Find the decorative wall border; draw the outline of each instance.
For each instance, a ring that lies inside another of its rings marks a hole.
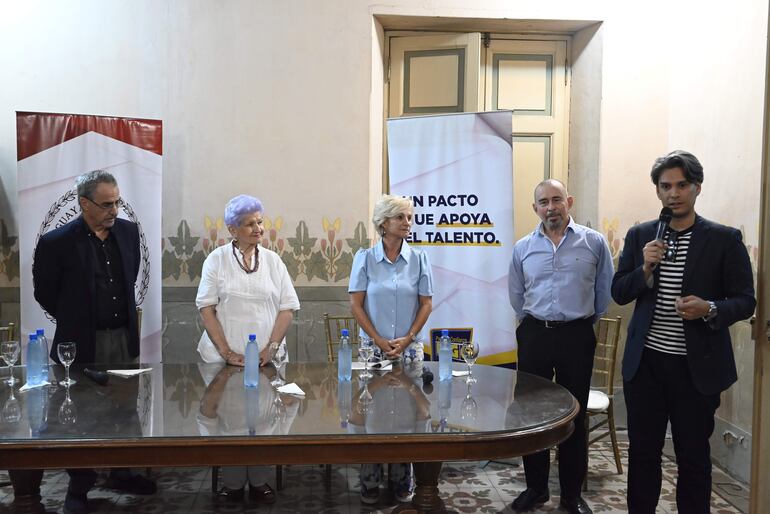
[[[324,231],[314,234],[305,220],[299,221],[293,232],[293,236],[286,236],[283,232],[285,225],[282,217],[271,218],[264,216],[265,233],[261,245],[279,254],[286,266],[293,281],[303,280],[309,283],[327,283],[334,284],[349,278],[354,254],[361,248],[368,248],[371,244],[365,223],[358,221],[350,237],[343,237],[341,218],[331,221],[324,216],[318,226]],[[204,259],[216,248],[228,243],[231,239],[222,219],[204,216],[204,236],[193,235],[187,220],[183,219],[178,223],[176,235],[164,237],[162,243],[162,276],[164,285],[179,284],[198,284]]]
[[[357,222],[350,237],[344,237],[340,217],[332,221],[325,217],[317,225],[319,232],[311,233],[311,228],[305,220],[299,221],[290,238],[284,234],[285,225],[282,217],[272,218],[264,217],[266,233],[263,245],[278,253],[286,264],[293,281],[299,281],[314,285],[338,285],[349,277],[354,254],[361,248],[368,248],[373,243],[367,232],[367,224],[361,221]],[[164,286],[197,286],[204,259],[213,249],[229,242],[230,238],[222,219],[204,216],[202,234],[193,233],[186,219],[179,220],[176,233],[162,238],[162,277]],[[0,218],[0,287],[18,287],[20,274],[18,236],[11,233],[6,220]],[[598,230],[606,237],[615,264],[622,250],[624,238],[620,231],[618,218],[603,218]],[[744,225],[739,225],[749,255],[756,280],[759,246],[749,243]],[[591,227],[592,223],[587,220],[586,225]],[[636,220],[631,226],[640,223]]]

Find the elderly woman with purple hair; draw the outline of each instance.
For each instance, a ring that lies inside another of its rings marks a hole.
[[[260,352],[260,365],[276,362],[281,363],[289,360],[285,348],[285,335],[292,321],[294,311],[301,307],[286,267],[276,252],[260,246],[263,235],[263,206],[257,198],[240,194],[230,200],[225,209],[224,220],[233,239],[230,243],[217,248],[210,253],[204,262],[196,302],[205,328],[198,345],[198,352],[205,363],[223,363],[234,366],[244,366],[245,348],[249,334],[256,334]],[[247,478],[250,485],[249,492],[251,497],[264,503],[273,503],[276,495],[264,479],[271,468],[264,466],[222,468],[224,487],[219,495],[232,499],[242,499]]]

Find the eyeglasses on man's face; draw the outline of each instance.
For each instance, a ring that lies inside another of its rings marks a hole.
[[[93,204],[98,207],[102,210],[107,211],[114,209],[118,210],[122,208],[126,203],[120,198],[114,202],[108,202],[98,203],[89,198],[85,196],[86,199]]]

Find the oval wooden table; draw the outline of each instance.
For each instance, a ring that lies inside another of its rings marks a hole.
[[[0,385],[0,401],[4,401],[0,425],[0,468],[23,470],[69,468],[208,466],[335,463],[341,464],[414,462],[416,487],[413,503],[393,511],[444,512],[437,485],[442,461],[488,460],[529,454],[558,444],[571,434],[578,407],[576,400],[563,388],[542,378],[502,368],[475,365],[473,374],[478,382],[469,387],[461,376],[445,382],[422,383],[422,365],[398,365],[389,370],[377,370],[369,381],[361,380],[356,370],[352,382],[338,384],[336,368],[324,363],[290,363],[278,376],[273,368],[263,368],[258,390],[242,387],[242,369],[218,365],[190,364],[156,364],[151,370],[131,378],[112,376],[106,386],[97,385],[81,373],[81,368],[73,366],[71,373],[76,382],[67,398],[65,388],[53,386],[16,394],[16,406],[9,398],[8,385]],[[301,396],[276,393],[276,377],[297,385],[305,394]],[[17,472],[16,478],[34,482],[38,472]],[[438,377],[437,363],[424,363]],[[63,373],[62,367],[51,367],[59,379]],[[455,370],[465,370],[465,365],[455,364]]]

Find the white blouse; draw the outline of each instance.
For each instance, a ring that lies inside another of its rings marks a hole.
[[[278,314],[282,310],[299,310],[300,304],[286,267],[277,253],[259,246],[259,265],[256,272],[247,275],[240,266],[233,252],[232,243],[213,249],[204,262],[196,299],[197,309],[209,306],[216,306],[216,316],[223,328],[227,343],[234,352],[244,354],[249,334],[256,334],[260,352],[267,345]],[[225,362],[204,329],[197,348],[203,362]],[[287,360],[284,339],[279,350],[282,360]]]

